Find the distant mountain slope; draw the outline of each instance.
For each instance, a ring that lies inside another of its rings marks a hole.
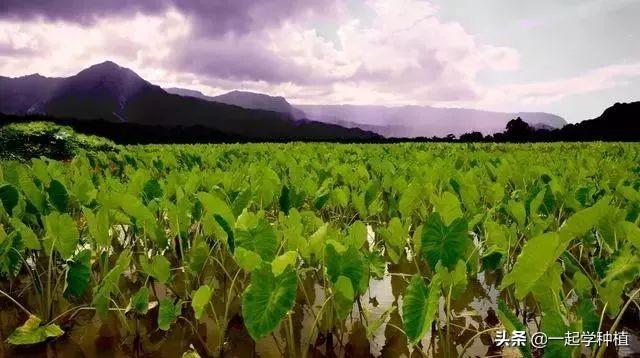
[[[396,107],[374,106],[344,105],[295,105],[307,114],[309,119],[328,123],[333,123],[351,127],[358,127],[376,132],[387,137],[445,136],[449,134],[462,135],[460,134],[476,131],[488,134],[502,131],[509,120],[520,117],[531,125],[544,126],[559,128],[565,125],[566,121],[558,116],[545,113],[506,113],[457,108],[441,108],[426,106],[410,106]]]
[[[44,114],[59,118],[102,119],[114,122],[122,122],[169,127],[186,126],[202,126],[226,133],[251,138],[318,139],[356,139],[377,138],[378,135],[358,129],[348,129],[336,125],[294,120],[291,114],[271,111],[248,109],[237,106],[202,99],[171,94],[139,77],[135,72],[108,61],[90,67],[69,78],[53,79],[37,76],[29,76],[15,79],[0,77],[0,93],[2,97],[0,112],[7,114]]]
[[[36,111],[36,107],[51,96],[56,89],[63,81],[63,79],[57,78],[48,78],[37,74],[16,78],[0,77],[0,113],[24,115]]]
[[[180,88],[166,88],[167,92],[184,96],[188,96],[207,100],[241,107],[249,109],[254,109],[271,111],[288,114],[297,120],[305,118],[305,113],[289,104],[285,98],[278,96],[270,96],[265,94],[242,91],[233,91],[217,96],[207,96],[198,91]]]
[[[564,127],[561,132],[563,136],[569,139],[575,139],[580,140],[584,139],[609,140],[636,140],[640,139],[640,101],[628,103],[617,103],[605,110],[602,115],[594,119],[586,120],[576,124],[570,124]]]

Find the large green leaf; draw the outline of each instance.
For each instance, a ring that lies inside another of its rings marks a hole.
[[[443,222],[447,225],[449,225],[455,220],[462,217],[463,215],[459,199],[456,195],[450,192],[444,192],[441,196],[434,198],[434,207],[436,211],[440,216]]]
[[[560,235],[563,241],[569,241],[574,238],[584,234],[589,230],[598,224],[598,223],[607,213],[609,209],[609,205],[610,197],[604,197],[591,207],[582,210],[569,217],[564,223],[560,229]]]
[[[398,206],[399,211],[404,219],[411,216],[419,204],[420,202],[420,197],[422,190],[421,185],[417,182],[413,182],[409,184],[402,194]]]
[[[348,277],[344,276],[339,276],[337,280],[333,285],[334,297],[335,306],[337,314],[339,318],[344,319],[350,313],[352,309],[355,296],[354,289],[351,281]]]
[[[58,211],[62,212],[66,212],[68,208],[69,199],[69,195],[67,190],[65,186],[59,181],[55,179],[51,181],[47,191],[51,203]]]
[[[109,213],[107,208],[100,208],[95,214],[89,209],[83,207],[83,213],[87,223],[87,227],[91,236],[94,240],[97,247],[104,248],[109,247],[110,243],[109,226],[110,228]]]
[[[19,327],[8,337],[7,342],[13,345],[28,345],[42,342],[49,338],[53,338],[58,337],[64,334],[64,332],[57,324],[51,324],[43,326],[41,324],[41,319],[35,316],[31,315],[23,325]]]
[[[73,255],[79,241],[79,234],[75,222],[72,217],[67,214],[62,214],[55,212],[53,212],[44,218],[44,224],[46,231],[45,249],[50,250],[52,246],[65,259],[70,259]]]
[[[39,240],[37,236],[31,228],[26,225],[19,219],[15,218],[11,219],[11,223],[14,228],[20,235],[23,243],[25,247],[34,250],[39,250],[42,248]]]
[[[296,268],[297,254],[295,251],[289,251],[275,258],[271,263],[272,267],[272,271],[275,276],[279,276],[283,272],[284,272],[287,267],[291,267]]]
[[[462,295],[466,289],[468,284],[467,267],[463,260],[459,260],[454,270],[450,271],[443,267],[440,263],[436,265],[436,272],[442,281],[443,292],[448,293],[451,289],[451,295],[453,299],[456,299]]]
[[[527,241],[516,261],[512,270],[503,279],[500,288],[503,289],[515,283],[515,294],[517,299],[522,299],[529,293],[536,283],[558,257],[561,252],[557,254],[558,248],[562,246],[558,233],[548,233],[539,236]]]
[[[451,271],[460,259],[465,260],[465,256],[471,243],[467,229],[467,222],[460,218],[455,220],[448,226],[444,223],[438,213],[434,213],[428,219],[422,227],[421,247],[423,256],[433,270],[438,262],[440,262]]]
[[[332,283],[336,283],[340,276],[344,276],[350,279],[353,287],[356,292],[360,292],[362,278],[366,268],[364,259],[359,251],[352,247],[348,247],[344,252],[340,253],[336,249],[334,244],[328,244],[325,248],[325,264],[327,268],[327,274]]]
[[[172,325],[181,314],[182,301],[179,301],[174,304],[173,299],[169,298],[165,298],[160,300],[159,304],[159,308],[157,322],[160,329],[167,331],[170,329],[171,323]]]
[[[208,305],[212,298],[213,290],[207,285],[201,285],[198,290],[193,292],[191,296],[192,299],[191,304],[194,310],[196,319],[200,319],[204,313]]]
[[[277,328],[280,322],[293,307],[295,303],[297,288],[297,278],[295,270],[291,268],[287,268],[282,274],[275,277],[270,266],[265,264],[251,274],[251,282],[243,294],[242,307],[242,313],[245,325],[252,338],[256,341],[262,338]]]
[[[441,280],[438,275],[434,275],[428,288],[424,283],[423,278],[416,274],[412,279],[407,289],[403,298],[402,315],[405,332],[410,343],[417,344],[425,335],[430,330],[439,306]]]
[[[66,272],[64,294],[66,298],[72,296],[77,297],[81,297],[87,289],[89,285],[91,272],[90,268],[91,250],[83,250],[71,260],[67,261],[67,268]]]
[[[263,262],[262,258],[256,253],[252,251],[246,249],[242,247],[237,247],[234,253],[234,259],[240,268],[248,272],[252,272],[256,268],[260,266]]]
[[[133,312],[137,314],[144,315],[148,312],[149,306],[149,290],[146,286],[141,288],[131,297],[127,308],[126,309],[127,312]]]
[[[0,201],[4,207],[5,211],[11,215],[14,208],[18,205],[19,199],[19,193],[17,189],[13,185],[9,184],[5,184],[0,186]]]
[[[105,318],[107,316],[110,302],[111,293],[118,290],[118,286],[119,280],[124,271],[129,267],[131,260],[131,253],[129,250],[125,250],[120,253],[115,265],[102,279],[96,287],[94,287],[92,304],[101,318]]]
[[[142,257],[141,260],[142,270],[147,274],[151,276],[159,282],[162,283],[167,283],[170,277],[170,262],[162,255],[155,255],[150,262],[146,257]]]
[[[241,247],[259,254],[262,259],[269,262],[274,259],[278,247],[278,243],[276,239],[276,234],[269,222],[264,219],[260,219],[257,224],[257,226],[247,229],[235,229],[235,241],[236,247]]]

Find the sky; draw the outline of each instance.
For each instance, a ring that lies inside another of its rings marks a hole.
[[[35,73],[47,76],[70,76],[93,64],[109,60],[132,69],[150,82],[166,87],[183,87],[214,95],[235,89],[248,90],[286,97],[291,103],[320,104],[432,105],[442,107],[461,107],[505,111],[541,111],[555,113],[572,123],[596,117],[614,102],[640,101],[640,4],[638,0],[332,0],[101,0],[0,0],[0,75],[15,77]]]

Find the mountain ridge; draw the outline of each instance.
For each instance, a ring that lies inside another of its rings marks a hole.
[[[111,61],[106,61],[87,68],[70,77],[62,78],[31,77],[21,78],[1,78],[0,83],[0,94],[5,105],[0,106],[0,112],[9,115],[41,114],[62,118],[75,118],[83,120],[103,119],[112,122],[126,122],[152,126],[174,127],[179,126],[203,126],[228,134],[251,138],[278,138],[294,140],[302,138],[318,140],[338,138],[345,139],[360,139],[375,138],[379,135],[358,129],[351,129],[329,124],[296,121],[288,114],[263,110],[247,109],[237,106],[190,97],[185,97],[168,93],[164,89],[145,80],[130,69],[122,67]]]

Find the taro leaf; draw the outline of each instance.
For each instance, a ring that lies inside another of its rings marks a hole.
[[[364,205],[368,208],[369,208],[371,204],[375,201],[380,194],[380,185],[378,181],[374,180],[369,183],[369,184],[366,189],[364,195]]]
[[[40,343],[49,338],[59,337],[65,333],[57,324],[51,324],[44,326],[40,326],[41,319],[35,316],[31,315],[23,325],[19,327],[8,337],[7,342],[13,345],[26,345]]]
[[[498,308],[497,313],[500,320],[508,332],[519,331],[526,332],[526,328],[516,315],[513,314],[506,304],[502,299],[498,299]],[[524,358],[532,358],[532,353],[529,345],[527,344],[518,347],[521,353]],[[529,341],[528,337],[526,341]]]
[[[340,276],[344,276],[350,279],[353,287],[356,292],[360,292],[360,288],[361,280],[365,271],[365,263],[359,250],[352,247],[341,253],[337,251],[333,244],[328,244],[325,248],[325,263],[327,270],[327,274],[330,278],[331,282],[335,284]]]
[[[447,225],[451,224],[455,219],[461,218],[463,214],[458,197],[454,194],[450,192],[444,192],[441,196],[434,199],[434,206],[436,210],[440,215],[443,222]]]
[[[148,205],[148,203],[155,199],[162,198],[163,194],[163,191],[158,180],[154,179],[149,179],[151,180],[146,181],[143,187],[142,194],[142,198],[145,205]]]
[[[281,211],[288,215],[289,211],[290,210],[292,206],[291,201],[291,192],[288,186],[284,185],[282,188],[280,197],[279,202]]]
[[[88,205],[95,199],[97,195],[97,191],[92,182],[88,177],[83,176],[76,181],[72,189],[74,190],[73,192],[81,204]]]
[[[19,185],[20,189],[24,194],[31,205],[40,213],[44,211],[46,203],[46,199],[43,192],[40,189],[34,182],[31,176],[24,172],[20,176],[19,181]]]
[[[22,239],[23,243],[25,247],[34,250],[39,250],[42,248],[40,242],[38,238],[31,228],[26,225],[19,219],[14,218],[10,220],[13,227],[20,235]]]
[[[349,227],[347,241],[349,245],[357,249],[359,249],[363,246],[367,239],[367,229],[365,225],[362,221],[358,220]]]
[[[333,286],[335,307],[337,315],[340,319],[346,318],[352,309],[355,296],[354,289],[352,285],[351,281],[348,277],[344,276],[339,276],[337,280]]]
[[[107,316],[111,293],[118,289],[119,278],[128,267],[131,260],[131,252],[128,250],[123,250],[120,254],[114,267],[108,272],[94,289],[92,304],[101,318],[105,318]]]
[[[5,184],[0,187],[0,200],[6,212],[11,215],[14,208],[18,205],[19,199],[19,193],[17,189],[13,185],[9,184]]]
[[[425,285],[422,276],[415,275],[408,286],[403,299],[402,315],[405,332],[410,343],[413,345],[417,344],[425,335],[430,330],[439,306],[441,280],[437,274],[433,276],[429,288]]]
[[[201,357],[197,352],[193,350],[189,350],[189,351],[183,353],[182,358],[201,358]]]
[[[72,217],[67,214],[61,214],[54,212],[44,218],[44,224],[46,231],[45,249],[50,250],[52,246],[58,251],[65,260],[71,258],[79,242],[79,234],[75,222]]]
[[[208,258],[209,254],[209,248],[206,243],[200,240],[196,240],[187,254],[187,258],[188,266],[189,271],[194,274],[198,274],[203,268]]]
[[[191,304],[195,314],[196,319],[200,319],[204,313],[208,305],[211,300],[213,294],[213,290],[207,285],[201,285],[198,290],[193,292],[191,296],[192,298]]]
[[[110,245],[110,240],[109,229],[110,225],[108,208],[100,208],[97,213],[94,214],[90,209],[83,208],[84,217],[85,217],[88,229],[91,236],[94,240],[97,247],[106,248]]]
[[[507,228],[493,221],[489,220],[484,224],[486,231],[486,237],[487,253],[495,253],[506,254],[510,247],[510,237]]]
[[[597,290],[603,303],[606,304],[606,310],[610,317],[614,317],[620,312],[620,307],[623,303],[622,294],[626,285],[625,283],[619,280],[615,280],[610,282],[605,286],[601,287]]]
[[[65,279],[64,296],[68,298],[72,296],[77,297],[81,297],[89,286],[90,278],[90,268],[91,250],[84,250],[79,253],[71,260],[67,261],[67,267]]]
[[[466,259],[465,255],[471,243],[467,230],[467,222],[462,219],[456,219],[448,226],[443,223],[439,214],[434,212],[427,220],[422,229],[421,245],[422,255],[427,261],[432,269],[435,269],[436,264],[440,262],[450,270],[454,269],[457,262],[461,259]]]
[[[182,302],[180,301],[174,304],[173,299],[169,298],[165,298],[159,301],[159,305],[158,316],[157,320],[158,326],[161,330],[168,331],[170,327],[176,320],[180,316],[181,312]]]
[[[243,294],[242,307],[242,313],[245,325],[252,338],[257,341],[276,329],[281,321],[285,316],[294,306],[297,290],[297,277],[294,269],[288,268],[279,276],[274,276],[270,266],[265,264],[251,273],[251,282]]]
[[[512,200],[508,204],[508,208],[507,206],[508,211],[511,216],[515,221],[521,227],[525,225],[527,215],[526,213],[525,206],[523,202],[517,202]]]
[[[296,267],[297,253],[294,251],[289,251],[275,258],[271,263],[272,267],[272,271],[275,276],[279,276],[286,268],[290,266],[295,269]]]
[[[578,310],[580,317],[582,321],[582,332],[597,332],[600,324],[600,318],[598,314],[595,309],[594,305],[590,298],[584,297],[586,298],[581,299]]]
[[[516,261],[512,270],[503,278],[500,289],[503,289],[514,283],[516,286],[515,295],[517,299],[523,299],[532,289],[536,283],[545,273],[550,266],[555,262],[559,255],[557,252],[559,247],[562,247],[558,233],[546,233],[527,241]]]
[[[626,221],[622,221],[618,223],[617,231],[623,234],[624,238],[633,245],[636,249],[640,250],[640,228],[636,224]]]
[[[214,218],[216,222],[217,222],[227,235],[227,242],[228,248],[231,253],[234,253],[236,245],[235,241],[235,237],[234,233],[229,224],[224,218],[224,217],[218,214],[214,214]]]
[[[615,279],[628,283],[632,282],[637,279],[638,275],[640,272],[640,257],[632,252],[629,247],[625,246],[619,253],[613,262],[609,266],[606,272],[606,276],[601,283],[605,284]]]
[[[234,225],[235,221],[235,216],[233,212],[227,203],[223,200],[218,197],[209,193],[201,192],[196,195],[199,201],[200,201],[207,212],[213,215],[220,215],[230,226]]]
[[[420,194],[422,190],[420,184],[416,182],[411,182],[413,183],[409,184],[402,194],[398,205],[399,211],[403,218],[407,218],[411,216],[417,207],[420,202]]]
[[[15,232],[8,235],[4,232],[2,225],[0,225],[0,273],[3,275],[7,275],[15,278],[19,273],[22,266],[23,261],[20,254],[23,249],[22,239],[19,233]]]
[[[234,253],[234,259],[240,268],[248,272],[252,272],[256,268],[262,264],[262,258],[256,253],[252,251],[245,249],[242,247],[237,247]]]
[[[321,192],[317,194],[316,198],[314,200],[314,208],[317,210],[321,210],[328,201],[329,200],[331,195],[331,191],[326,190]]]
[[[365,260],[368,264],[369,274],[374,277],[378,279],[382,279],[384,277],[388,263],[385,259],[381,250],[375,250],[365,253]]]
[[[569,241],[578,236],[583,235],[592,228],[607,214],[609,207],[608,203],[610,199],[609,197],[604,197],[591,207],[582,210],[569,217],[560,228],[560,235],[563,241]]]
[[[151,276],[159,282],[165,284],[170,278],[170,262],[162,255],[157,255],[152,258],[151,263],[144,256],[141,260],[142,269],[145,273]]]
[[[398,217],[393,217],[390,221],[387,228],[381,228],[379,231],[380,236],[383,238],[389,257],[393,263],[398,263],[403,253],[408,236],[408,232]]]
[[[563,337],[566,332],[570,332],[571,330],[564,322],[563,316],[554,310],[549,311],[545,311],[544,315],[541,321],[541,325],[540,330],[550,337]],[[544,349],[543,357],[550,357],[554,358],[559,357],[572,357],[572,350],[574,347],[567,346],[564,341],[554,340],[549,340]]]
[[[374,338],[373,337],[376,332],[381,326],[397,308],[396,307],[395,305],[391,305],[386,311],[382,313],[378,319],[373,322],[370,322],[367,327],[366,333],[366,337],[370,340]]]
[[[146,286],[141,288],[130,298],[130,301],[126,309],[126,312],[130,312],[132,311],[137,314],[144,315],[148,312],[149,306],[149,290]]]
[[[587,276],[580,272],[575,272],[573,276],[573,286],[578,296],[583,297],[587,297],[591,296],[592,286],[591,282]]]
[[[235,217],[239,216],[243,211],[249,204],[251,200],[252,194],[250,189],[245,189],[240,192],[235,198],[232,204],[232,211]]]
[[[236,229],[235,234],[235,243],[237,247],[241,247],[259,254],[262,259],[269,262],[274,259],[278,247],[278,243],[276,237],[276,233],[269,223],[269,222],[264,219],[260,219],[255,227],[246,230],[244,229]]]
[[[55,179],[51,181],[47,191],[51,203],[58,211],[62,212],[66,212],[68,208],[69,198],[68,192],[65,186],[59,181]]]
[[[466,289],[468,284],[467,267],[463,260],[459,260],[454,269],[455,270],[449,271],[440,264],[442,263],[438,263],[435,270],[442,280],[442,285],[443,291],[447,295],[450,289],[452,298],[456,299],[462,295]]]

